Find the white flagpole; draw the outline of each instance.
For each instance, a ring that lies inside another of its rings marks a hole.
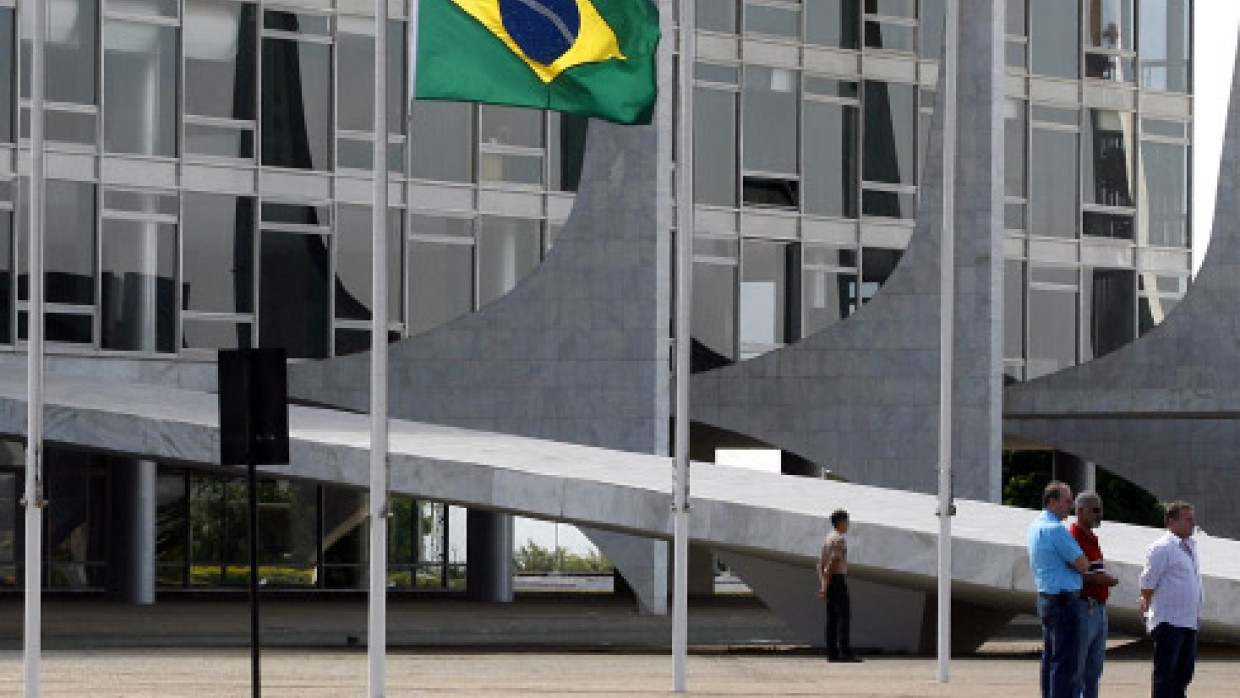
[[[675,333],[674,393],[675,403],[673,520],[674,524],[672,638],[673,662],[673,689],[677,694],[686,692],[687,614],[689,507],[689,444],[690,422],[689,390],[691,345],[693,206],[693,85],[695,0],[679,0],[678,94],[675,130],[677,142],[676,164]]]
[[[30,76],[30,133],[31,167],[28,180],[27,212],[29,224],[29,276],[27,402],[27,440],[23,502],[25,509],[25,554],[24,641],[23,652],[25,697],[36,698],[40,693],[42,557],[43,509],[45,505],[43,483],[43,447],[44,279],[43,243],[44,137],[44,61],[46,6],[43,0],[31,0],[28,6],[32,14],[32,42]]]
[[[945,21],[944,84],[940,86],[943,131],[942,154],[943,167],[941,252],[940,375],[939,471],[939,492],[938,511],[939,521],[937,594],[938,598],[938,632],[937,636],[938,682],[950,682],[952,556],[951,551],[953,407],[954,357],[954,310],[955,280],[954,247],[956,151],[957,130],[958,8],[959,0],[947,0]]]
[[[388,205],[387,146],[388,142],[387,109],[387,30],[388,0],[374,0],[374,80],[373,202],[372,213],[372,303],[370,385],[371,442],[369,468],[369,515],[370,523],[367,657],[368,661],[368,697],[382,698],[386,691],[386,618],[388,510],[387,471],[388,435],[388,278],[387,213]],[[411,8],[412,37],[416,37],[417,4],[415,0]]]

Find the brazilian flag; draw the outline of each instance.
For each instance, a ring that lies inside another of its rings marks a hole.
[[[594,117],[625,124],[650,124],[656,92],[655,53],[659,38],[658,14],[651,0],[421,0],[419,14],[416,98],[468,101],[548,109]]]

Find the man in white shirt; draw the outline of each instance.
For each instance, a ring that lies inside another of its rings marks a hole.
[[[1183,698],[1194,673],[1199,619],[1203,597],[1201,575],[1196,543],[1191,537],[1196,526],[1194,508],[1186,502],[1178,501],[1166,506],[1166,534],[1148,548],[1146,564],[1140,576],[1140,608],[1147,616],[1147,625],[1154,643],[1154,661],[1151,692],[1152,698]]]

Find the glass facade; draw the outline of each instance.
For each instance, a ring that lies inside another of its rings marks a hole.
[[[53,167],[47,186],[47,336],[56,352],[204,357],[221,348],[280,345],[299,358],[323,358],[367,348],[371,312],[369,171],[373,164],[373,23],[356,4],[317,2],[318,10],[242,0],[49,0],[46,134]],[[942,0],[700,0],[695,80],[695,364],[698,368],[746,358],[799,340],[854,313],[892,274],[912,231],[942,45]],[[1104,354],[1162,322],[1186,291],[1189,273],[1191,5],[1187,0],[1006,0],[1005,376],[1022,381]],[[407,102],[408,4],[393,3],[389,22],[387,164],[395,192],[389,212],[390,335],[403,338],[439,327],[503,296],[536,268],[564,223],[580,180],[587,120],[531,110],[444,102]],[[263,494],[281,534],[264,554],[322,586],[355,584],[359,530],[344,525],[356,510],[356,493],[270,482]],[[238,483],[169,470],[160,476],[160,505],[176,535],[161,540],[162,579],[227,581],[245,552],[194,528],[203,510],[239,525]],[[13,349],[26,336],[28,284],[20,179],[0,174],[0,344]],[[29,122],[29,28],[21,26],[11,0],[0,0],[0,156],[15,161]],[[438,579],[446,585],[464,547],[448,540],[448,510],[411,502],[400,557],[413,587],[423,578],[421,550],[438,550]],[[3,528],[18,476],[0,472],[0,581],[14,556],[12,528]],[[62,549],[63,579],[87,584],[100,553],[82,545]],[[307,547],[305,520],[316,521],[318,546]]]

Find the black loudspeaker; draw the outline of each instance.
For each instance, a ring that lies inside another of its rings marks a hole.
[[[221,436],[220,465],[283,464],[289,463],[289,442],[286,356],[283,348],[223,350],[218,352],[218,375]]]

